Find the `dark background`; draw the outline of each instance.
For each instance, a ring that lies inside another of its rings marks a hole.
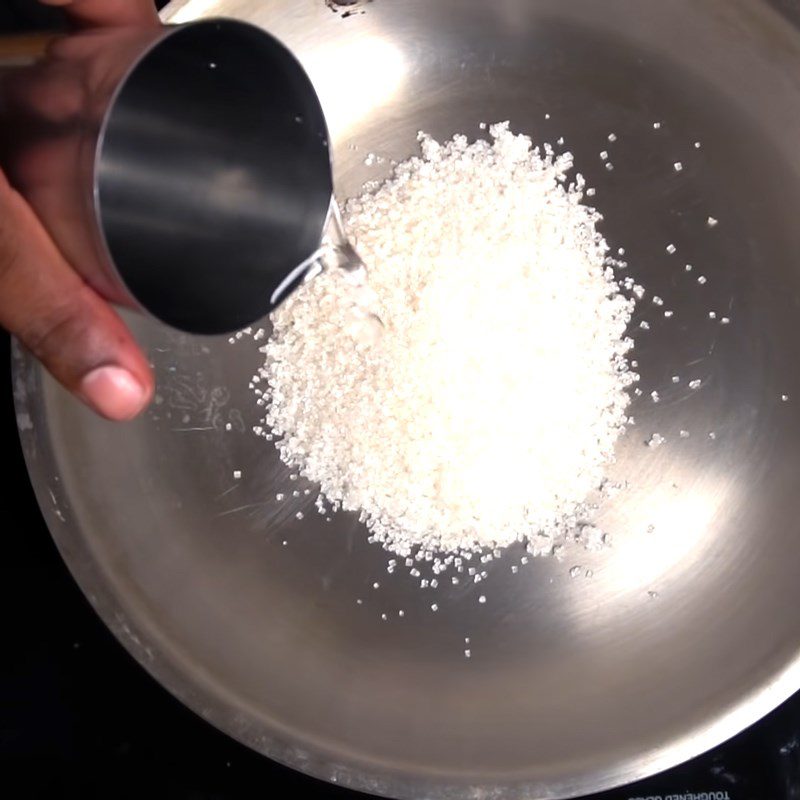
[[[10,382],[7,378],[0,391],[0,445],[3,458],[5,517],[0,565],[0,621],[4,642],[0,655],[0,793],[14,800],[72,797],[124,800],[146,797],[168,797],[174,800],[218,800],[295,795],[332,800],[355,800],[359,795],[314,780],[284,768],[233,742],[177,702],[146,674],[108,632],[75,585],[58,554],[41,517],[29,483],[17,437]],[[800,800],[800,697],[795,698],[765,720],[717,750],[685,766],[638,785],[597,796],[603,800],[620,800],[642,796],[725,791],[731,800]],[[0,0],[0,32],[60,26],[60,12],[38,6],[33,0]],[[0,331],[0,364],[9,364],[9,338]]]
[[[37,28],[50,29],[61,26],[62,16],[58,10],[41,6],[33,0],[1,0],[0,5],[0,32],[4,32]]]

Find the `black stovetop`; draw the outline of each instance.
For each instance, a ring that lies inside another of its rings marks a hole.
[[[106,629],[77,588],[55,548],[36,506],[18,442],[9,380],[1,393],[0,434],[2,441],[5,513],[0,574],[3,644],[0,677],[0,785],[13,787],[12,800],[72,797],[122,800],[167,796],[171,800],[227,800],[275,796],[357,800],[360,795],[305,777],[263,758],[220,733],[175,700],[141,669]],[[597,795],[598,800],[629,800],[633,798],[697,800],[800,800],[800,693],[762,721],[724,745],[686,765],[630,787]],[[0,357],[8,365],[8,340],[3,334]]]

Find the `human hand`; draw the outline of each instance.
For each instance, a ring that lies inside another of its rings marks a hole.
[[[0,171],[0,324],[18,337],[60,383],[98,413],[112,420],[131,420],[148,405],[154,389],[154,379],[147,360],[122,320],[105,299],[85,281],[59,249],[30,206]],[[153,0],[40,0],[46,5],[62,7],[77,27],[150,26],[159,24]]]

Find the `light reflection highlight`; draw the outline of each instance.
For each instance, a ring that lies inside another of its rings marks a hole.
[[[407,63],[400,49],[383,37],[376,35],[362,35],[357,38],[348,38],[322,44],[303,56],[303,63],[316,89],[325,113],[330,135],[335,139],[344,135],[377,109],[392,102],[404,83],[407,72]]]

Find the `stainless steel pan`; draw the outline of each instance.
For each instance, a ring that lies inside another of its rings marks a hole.
[[[343,785],[402,798],[557,798],[598,790],[656,772],[709,748],[758,719],[800,686],[800,31],[790,4],[743,0],[376,0],[334,11],[322,0],[189,0],[167,8],[173,22],[210,14],[234,15],[268,28],[296,51],[319,91],[333,134],[338,195],[345,198],[390,165],[365,166],[368,153],[395,160],[414,152],[416,132],[479,134],[477,123],[506,119],[538,140],[566,139],[606,218],[604,231],[649,291],[634,322],[643,393],[633,404],[637,424],[622,441],[614,476],[631,484],[606,506],[600,523],[613,537],[612,546],[596,552],[569,545],[564,559],[533,559],[512,575],[520,551],[490,564],[483,583],[424,589],[402,569],[387,575],[385,553],[367,543],[363,527],[346,514],[328,525],[310,510],[310,498],[251,429],[261,416],[246,383],[260,359],[252,344],[182,337],[141,318],[132,322],[157,367],[160,397],[147,417],[127,427],[103,423],[82,410],[22,355],[15,365],[19,425],[33,480],[48,524],[78,582],[120,640],[155,677],[206,719],[269,757]],[[643,445],[654,431],[668,439],[659,449]],[[601,150],[609,150],[615,170],[604,170]]]

